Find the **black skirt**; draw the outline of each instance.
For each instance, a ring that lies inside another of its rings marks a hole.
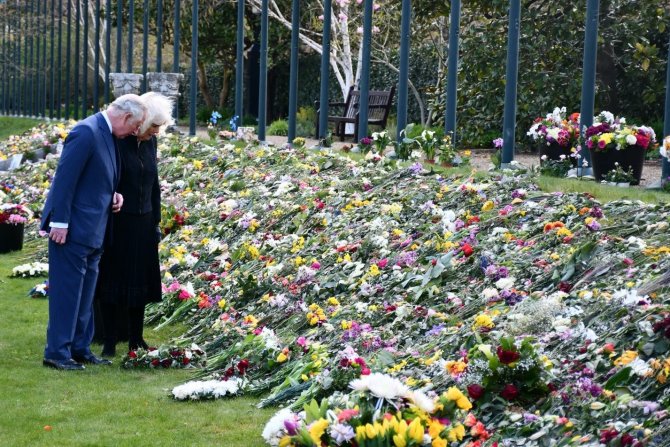
[[[99,264],[99,273],[96,291],[96,300],[106,303],[130,307],[141,307],[150,302],[159,302],[162,297],[157,235],[153,216],[151,212],[139,215],[129,214],[121,212],[113,215],[113,243],[105,249]]]

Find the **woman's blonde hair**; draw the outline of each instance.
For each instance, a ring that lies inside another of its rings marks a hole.
[[[162,133],[167,126],[174,124],[174,121],[172,115],[174,104],[173,100],[159,93],[153,92],[148,92],[140,96],[147,108],[147,113],[145,119],[140,128],[138,134],[140,135],[145,133],[149,128],[155,124],[161,124],[160,132]]]

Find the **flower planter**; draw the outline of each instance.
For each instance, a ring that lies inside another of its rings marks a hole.
[[[546,155],[546,158],[552,160],[560,160],[560,155],[565,155],[570,161],[573,167],[575,167],[577,163],[576,157],[570,157],[571,153],[571,148],[562,146],[555,142],[548,145],[545,143],[539,145],[539,156],[542,161],[542,157]]]
[[[595,151],[590,148],[591,160],[591,164],[593,168],[595,180],[599,182],[606,179],[607,173],[615,169],[616,162],[625,172],[632,168],[634,180],[629,183],[632,185],[638,185],[640,181],[645,157],[645,150],[639,147],[630,147],[623,150],[610,149],[603,151]]]
[[[0,253],[6,253],[22,249],[24,236],[24,224],[0,224]]]

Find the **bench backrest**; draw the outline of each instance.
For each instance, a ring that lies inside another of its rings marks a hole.
[[[383,106],[381,107],[377,107],[369,108],[368,113],[368,120],[380,120],[385,121],[388,116],[392,104],[395,86],[392,86],[390,91],[376,90],[369,90],[368,102],[369,106]],[[345,116],[349,118],[355,118],[356,114],[358,111],[360,100],[360,90],[355,90],[351,87],[346,99]]]

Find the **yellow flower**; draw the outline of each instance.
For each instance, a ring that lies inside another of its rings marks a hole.
[[[487,200],[483,205],[481,209],[484,212],[492,210],[494,207],[494,202],[491,200]]]
[[[338,300],[334,297],[330,297],[329,299],[328,297],[327,303],[332,306],[339,306],[340,304]]]
[[[352,323],[351,322],[346,320],[342,320],[341,322],[341,326],[343,330],[347,330],[351,328],[352,327]]]
[[[322,418],[314,422],[313,422],[309,429],[309,433],[312,440],[317,446],[321,444],[321,438],[329,424],[326,419]]]
[[[450,442],[458,441],[462,440],[465,435],[465,429],[463,425],[459,424],[448,432],[448,438]]]
[[[372,264],[369,269],[368,273],[369,275],[374,277],[380,275],[381,273],[378,266],[376,264]]]
[[[452,376],[457,375],[461,373],[466,369],[467,365],[467,364],[461,361],[448,361],[446,364],[446,368],[447,370]]]
[[[287,361],[288,358],[286,354],[282,352],[277,356],[277,359],[276,359],[278,363],[282,363],[286,361]]]
[[[438,438],[440,434],[446,427],[446,426],[440,423],[438,419],[433,419],[430,423],[428,427],[428,432],[431,438],[434,439]]]
[[[423,439],[424,430],[421,424],[421,420],[417,417],[410,423],[408,427],[408,431],[410,439],[415,441],[417,443],[421,443]]]
[[[201,170],[203,167],[203,162],[200,160],[195,160],[194,159],[193,164],[194,169],[199,170]]]
[[[221,309],[225,308],[226,302],[226,300],[225,299],[221,299],[218,303],[218,307]]]
[[[439,438],[438,439],[434,439],[432,442],[431,447],[447,447],[447,440],[446,440]]]
[[[292,445],[290,436],[286,435],[287,436],[282,437],[279,442],[279,447],[288,447]]]
[[[374,439],[377,435],[377,427],[369,423],[365,425],[366,437],[369,439]]]
[[[489,329],[494,327],[495,325],[492,320],[491,317],[485,314],[480,314],[475,317],[473,327],[476,329],[482,327],[489,328]]]
[[[623,366],[627,365],[637,358],[639,354],[635,351],[625,351],[618,359],[614,360],[614,365],[617,366]]]

